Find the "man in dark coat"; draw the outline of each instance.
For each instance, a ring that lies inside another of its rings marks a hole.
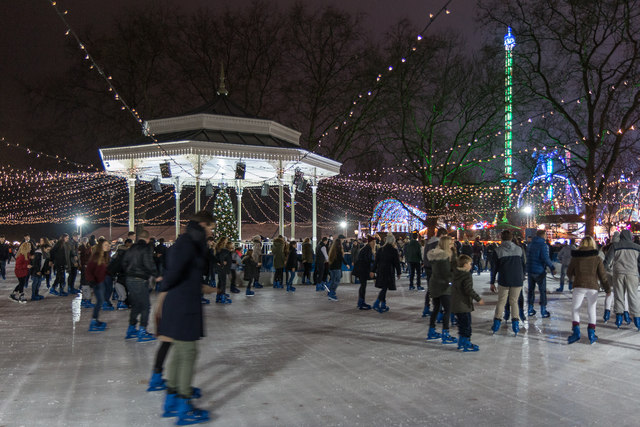
[[[374,278],[374,274],[372,269],[374,261],[374,252],[376,244],[376,239],[371,236],[367,236],[367,245],[358,251],[358,255],[354,262],[354,274],[360,281],[358,305],[356,306],[361,310],[371,310],[371,305],[365,303],[367,281]]]
[[[208,412],[193,407],[190,402],[192,395],[191,385],[197,353],[197,340],[204,336],[204,325],[201,298],[203,290],[210,287],[203,285],[203,275],[206,265],[207,250],[206,237],[210,235],[214,220],[211,214],[200,210],[188,224],[186,232],[179,237],[168,253],[165,273],[163,278],[161,292],[166,292],[162,306],[158,334],[173,340],[173,354],[169,367],[169,376],[167,380],[167,395],[164,406],[164,416],[178,416],[178,422],[189,420],[203,422],[209,419]]]
[[[143,230],[137,234],[139,240],[125,252],[122,262],[122,268],[126,276],[127,289],[129,293],[129,300],[131,304],[129,327],[126,334],[127,339],[137,337],[138,342],[153,341],[154,337],[146,331],[148,323],[150,310],[149,287],[149,279],[153,276],[158,276],[155,263],[153,259],[153,254],[152,249],[149,245],[149,234],[147,230]],[[140,315],[140,328],[136,329],[138,315]],[[156,281],[161,281],[163,277],[156,277]]]

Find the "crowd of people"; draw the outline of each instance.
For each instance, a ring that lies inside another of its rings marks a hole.
[[[235,244],[225,236],[214,237],[215,219],[205,211],[196,214],[176,242],[169,246],[161,239],[155,240],[144,229],[115,244],[101,237],[80,238],[77,233],[61,235],[55,242],[42,237],[37,244],[27,234],[19,245],[13,247],[0,235],[0,276],[6,281],[6,264],[15,259],[15,273],[18,283],[9,296],[13,302],[26,304],[25,291],[31,286],[31,301],[41,301],[40,286],[44,284],[52,296],[76,295],[82,299],[82,307],[92,310],[89,332],[102,332],[108,325],[99,319],[101,310],[129,310],[129,325],[123,337],[139,342],[160,341],[148,391],[167,390],[162,416],[177,416],[181,425],[208,420],[208,412],[193,407],[191,400],[200,396],[200,390],[191,386],[197,352],[196,341],[204,335],[202,305],[211,303],[207,296],[214,293],[216,304],[232,304],[231,294],[238,294],[243,286],[245,297],[253,297],[271,277],[265,266],[268,255],[273,264],[272,288],[295,292],[294,282],[300,271],[302,285],[315,285],[316,292],[325,292],[329,301],[338,301],[338,290],[344,270],[351,270],[354,282],[359,285],[356,307],[361,310],[389,311],[388,291],[397,290],[397,281],[404,272],[409,277],[408,291],[426,292],[422,315],[429,318],[426,340],[456,345],[464,352],[477,352],[480,347],[471,343],[473,303],[485,304],[474,288],[472,274],[490,270],[490,290],[498,295],[491,329],[494,334],[500,331],[503,320],[510,320],[514,336],[520,332],[520,322],[537,315],[544,319],[551,317],[547,304],[547,270],[554,276],[559,263],[560,286],[555,292],[564,292],[565,276],[573,296],[571,335],[566,339],[570,345],[581,339],[580,308],[586,298],[588,317],[587,337],[590,343],[595,343],[597,296],[602,289],[606,294],[603,321],[608,322],[613,308],[616,326],[633,323],[640,331],[640,311],[638,295],[640,264],[640,247],[627,229],[614,234],[610,242],[600,246],[591,236],[585,236],[578,245],[573,240],[558,248],[549,244],[542,229],[523,242],[515,238],[510,230],[501,231],[501,243],[484,243],[478,238],[472,243],[458,240],[441,227],[432,238],[424,239],[416,232],[398,240],[393,233],[377,234],[361,239],[322,237],[314,249],[309,238],[296,242],[279,236],[270,242],[270,254],[264,238],[258,235],[244,246]],[[373,305],[367,304],[367,286],[371,282],[378,291]],[[173,352],[166,381],[162,378],[164,361],[171,347]],[[154,319],[150,319],[151,306],[150,293],[154,290],[158,292]],[[150,320],[155,322],[155,336],[147,330]],[[451,336],[450,327],[458,325],[458,337]],[[527,285],[525,312],[523,285],[526,279]],[[538,292],[539,312],[535,309],[536,287]]]

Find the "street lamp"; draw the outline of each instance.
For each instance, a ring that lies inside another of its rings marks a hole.
[[[346,229],[347,225],[347,222],[345,221],[341,221],[340,224],[339,224],[342,229]]]
[[[81,238],[82,236],[82,225],[85,224],[85,219],[81,217],[77,217],[75,221],[77,226],[77,230],[80,236]]]
[[[526,225],[528,229],[529,228],[530,228],[532,224],[531,223],[531,216],[533,212],[533,208],[530,206],[525,206],[522,210],[523,213],[527,215]]]

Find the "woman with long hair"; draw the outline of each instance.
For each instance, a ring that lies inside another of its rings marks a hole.
[[[452,344],[457,342],[457,339],[449,335],[449,327],[451,315],[451,284],[453,276],[453,269],[455,264],[456,252],[451,236],[442,236],[438,242],[438,246],[427,253],[427,257],[432,269],[432,274],[429,281],[429,290],[433,303],[433,311],[431,312],[429,330],[427,340],[442,339],[443,344]],[[441,335],[435,331],[436,321],[441,305],[444,309],[443,318],[443,327]]]
[[[273,266],[275,270],[273,281],[273,288],[283,288],[283,273],[285,268],[286,260],[286,245],[283,236],[279,235],[278,237],[274,239],[272,246],[273,262]]]
[[[591,344],[595,343],[598,338],[595,334],[596,322],[596,309],[598,294],[601,284],[608,297],[611,293],[611,285],[608,279],[603,262],[599,255],[595,241],[591,236],[585,236],[582,240],[578,249],[571,252],[571,260],[567,272],[569,281],[573,283],[572,299],[573,303],[572,308],[573,319],[572,326],[572,334],[568,338],[568,344],[576,343],[580,338],[580,316],[579,311],[585,297],[588,303],[588,314],[589,318],[588,329],[588,337]]]
[[[109,241],[102,240],[95,248],[89,259],[86,268],[86,275],[87,281],[93,292],[96,297],[96,303],[93,309],[93,314],[89,329],[89,331],[104,331],[106,328],[106,323],[98,320],[99,313],[105,300],[105,281],[107,274],[107,268],[109,264],[110,258],[111,245]]]
[[[313,249],[311,242],[309,238],[305,238],[302,247],[302,257],[303,269],[302,284],[311,285],[311,279],[310,277],[314,254]]]
[[[24,289],[31,266],[29,263],[30,259],[31,244],[27,242],[23,242],[20,246],[16,255],[15,270],[15,274],[18,279],[18,284],[10,295],[11,300],[22,304],[26,304],[26,300],[24,294]]]
[[[375,287],[380,289],[379,295],[373,305],[373,309],[381,313],[389,311],[389,307],[386,304],[386,295],[388,290],[396,290],[396,275],[399,280],[401,273],[401,267],[399,251],[396,246],[396,241],[395,237],[392,233],[388,233],[385,239],[385,244],[376,253],[374,264],[374,268],[376,275]]]
[[[338,301],[336,291],[339,285],[342,275],[342,265],[344,263],[344,254],[343,249],[342,240],[339,236],[332,244],[329,251],[328,258],[330,277],[330,283],[328,287],[328,299],[332,301]]]

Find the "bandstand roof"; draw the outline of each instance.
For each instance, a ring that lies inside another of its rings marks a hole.
[[[152,120],[145,122],[146,137],[129,146],[103,148],[99,150],[105,170],[115,175],[126,177],[136,176],[144,182],[158,178],[162,184],[175,184],[177,177],[181,185],[195,185],[197,175],[202,183],[211,182],[214,186],[222,182],[232,185],[235,181],[236,164],[241,161],[246,164],[245,179],[238,183],[245,187],[260,186],[265,183],[277,184],[278,169],[283,170],[283,183],[291,183],[297,169],[304,173],[305,178],[318,180],[340,174],[341,163],[300,148],[300,133],[273,121],[254,117],[247,114],[229,100],[225,94],[219,94],[213,102],[183,115]],[[161,163],[170,163],[172,178],[162,178],[160,168]],[[152,134],[158,142],[150,142]]]

